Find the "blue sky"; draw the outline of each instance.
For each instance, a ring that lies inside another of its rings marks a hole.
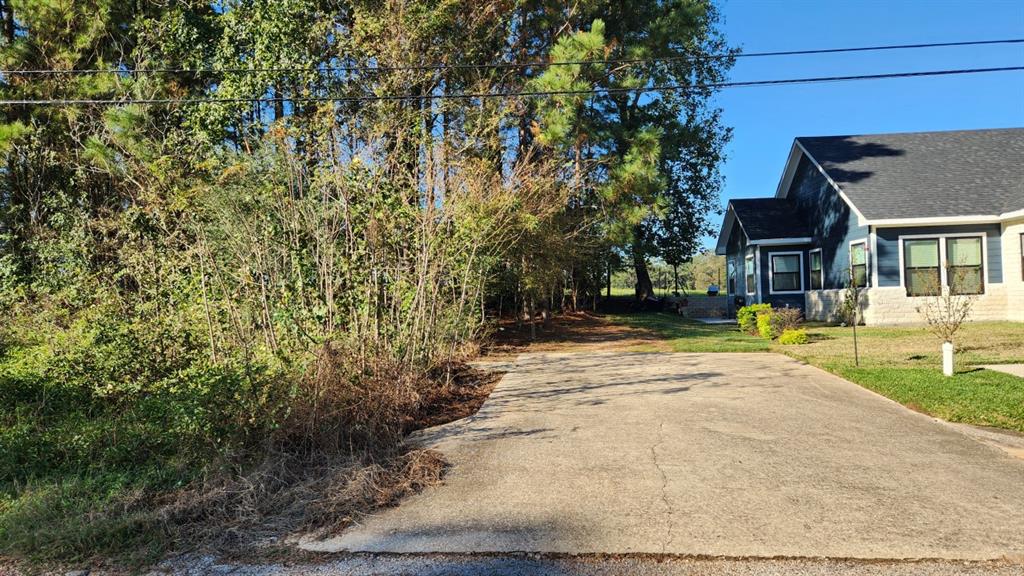
[[[730,198],[773,196],[794,136],[808,136],[1024,126],[1024,71],[961,76],[863,81],[794,86],[726,89],[717,98],[717,104],[724,109],[724,122],[735,129],[723,170],[726,180],[721,201],[723,209]],[[1024,38],[1024,1],[820,1],[722,0],[723,28],[730,43],[749,52],[994,39]],[[973,47],[939,48],[863,53],[739,59],[730,76],[733,81],[763,79],[1024,65],[1024,44]],[[714,239],[708,238],[704,244],[711,248]]]

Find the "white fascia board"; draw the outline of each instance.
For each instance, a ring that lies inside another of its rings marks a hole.
[[[749,241],[749,237],[744,230],[742,222],[735,214],[734,209],[730,201],[727,207],[726,215],[723,221],[723,226],[719,236],[715,251],[716,255],[726,255],[728,247],[728,240],[725,234],[727,230],[731,230],[733,221],[739,225],[741,231],[748,240],[747,245],[751,244]]]
[[[772,246],[794,244],[799,244],[810,243],[813,239],[810,237],[794,237],[792,238],[779,238],[756,240],[747,241],[749,245]]]
[[[866,221],[868,225],[878,227],[900,227],[923,226],[950,225],[975,224],[987,224],[998,223],[1005,219],[1011,218],[1013,213],[1007,213],[1007,215],[993,216],[980,215],[968,216],[936,217],[914,218],[884,219],[870,220]]]
[[[841,198],[858,217],[858,224],[861,226],[866,226],[870,224],[868,220],[853,203],[834,180],[833,180],[815,159],[806,150],[800,143],[798,139],[794,139],[794,146],[798,147],[829,183]]]
[[[727,207],[726,213],[723,219],[723,224],[718,236],[718,240],[716,244],[715,253],[718,255],[726,255],[728,246],[728,234],[732,228],[732,224],[735,218],[731,203]]]
[[[786,198],[797,168],[799,161],[801,150],[797,145],[796,138],[794,140],[778,185],[775,198]]]
[[[872,226],[883,227],[896,227],[942,225],[977,224],[993,224],[1017,218],[1024,217],[1024,209],[993,215],[973,215],[937,217],[882,219],[868,220],[867,223]]]

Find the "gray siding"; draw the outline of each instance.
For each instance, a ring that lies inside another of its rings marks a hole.
[[[989,225],[969,225],[893,228],[876,228],[877,241],[878,281],[880,286],[900,286],[899,237],[903,235],[939,235],[986,233],[987,265],[986,275],[988,283],[999,283],[1003,282],[1002,263],[1001,230],[999,223]]]
[[[800,214],[810,224],[814,238],[811,248],[821,248],[824,272],[824,289],[845,287],[848,278],[849,256],[849,241],[869,238],[868,226],[858,226],[856,215],[817,169],[806,157],[802,156],[789,189],[787,197],[795,203]]]

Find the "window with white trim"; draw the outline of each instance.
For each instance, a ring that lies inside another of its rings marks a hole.
[[[770,267],[770,284],[772,292],[799,292],[803,290],[801,274],[802,270],[802,253],[769,253]]]
[[[953,294],[973,295],[982,294],[984,290],[984,273],[982,237],[975,236],[971,237],[946,237],[946,262],[947,284]]]
[[[941,288],[941,276],[939,242],[938,238],[927,238],[923,239],[903,239],[904,279],[907,296],[926,296],[935,295]]]
[[[850,244],[850,263],[853,282],[858,287],[867,287],[868,278],[867,269],[867,245],[866,241],[862,241]]]
[[[984,237],[979,235],[961,236],[952,235],[948,236],[943,235],[934,237],[902,238],[903,280],[907,296],[927,296],[939,294],[945,286],[954,294],[973,295],[984,294],[985,288]]]
[[[822,251],[821,249],[816,249],[809,252],[810,286],[810,290],[819,290],[823,288],[823,274]]]
[[[753,255],[748,255],[745,259],[745,270],[746,292],[749,295],[757,293],[756,292],[755,260]]]

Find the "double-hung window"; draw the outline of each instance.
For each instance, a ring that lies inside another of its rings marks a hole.
[[[983,236],[941,236],[933,238],[905,238],[902,242],[904,284],[907,296],[927,296],[940,294],[945,286],[954,294],[972,295],[983,294],[985,286],[985,274]]]
[[[755,260],[753,255],[748,255],[745,259],[745,272],[746,292],[748,295],[757,293],[756,292]]]
[[[867,243],[863,241],[850,244],[850,260],[852,279],[855,286],[860,287],[866,287],[868,281],[867,268]]]
[[[802,255],[798,253],[770,253],[771,287],[771,292],[798,292],[803,290],[801,274],[802,270]]]
[[[952,293],[970,295],[982,294],[984,290],[984,274],[982,237],[952,237],[946,238],[946,263],[947,283]]]
[[[810,290],[819,290],[823,288],[823,276],[822,253],[821,249],[816,249],[809,252],[810,286]]]
[[[903,244],[904,266],[904,276],[907,296],[924,296],[935,295],[941,291],[941,277],[939,240],[935,238],[928,239],[905,239]]]

